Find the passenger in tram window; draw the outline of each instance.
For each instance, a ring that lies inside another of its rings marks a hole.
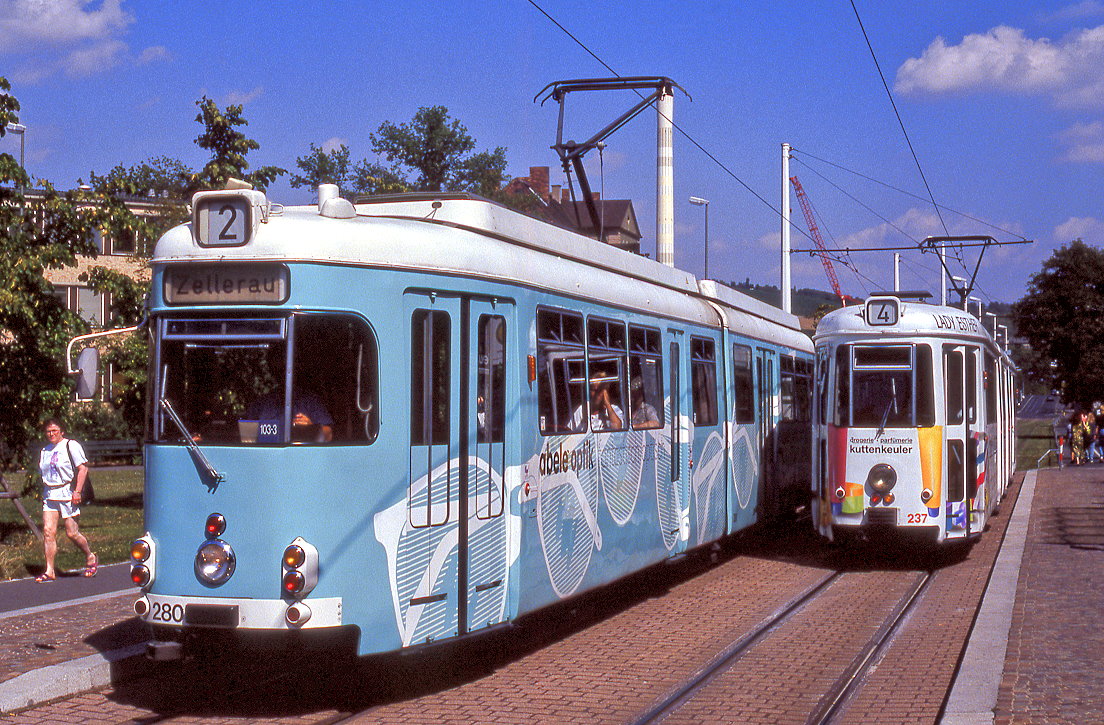
[[[634,429],[652,429],[660,427],[660,418],[654,406],[645,399],[642,379],[634,376],[630,385],[630,394],[632,406],[631,422]]]
[[[623,412],[614,398],[619,398],[614,387],[616,376],[600,368],[593,368],[590,380],[590,426],[592,431],[598,432],[624,429]],[[586,430],[584,422],[585,408],[581,405],[574,411],[571,428],[577,432],[582,432]]]

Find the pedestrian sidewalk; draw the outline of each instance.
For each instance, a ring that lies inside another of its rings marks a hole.
[[[1104,651],[1104,487],[1104,466],[1094,464],[1028,472],[970,637],[970,641],[942,720],[949,725],[1104,722],[1104,679],[1101,675],[1100,653]]]
[[[135,616],[132,608],[136,590],[105,594],[0,615],[0,713],[30,706],[52,699],[107,685],[144,657],[147,629]]]

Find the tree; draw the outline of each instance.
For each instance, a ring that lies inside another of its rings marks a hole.
[[[1063,401],[1086,406],[1094,400],[1104,400],[1104,250],[1091,247],[1078,238],[1069,245],[1056,250],[1029,282],[1027,294],[1013,306],[1013,315],[1018,333],[1027,339],[1034,353],[1028,374],[1051,388],[1064,388]]]
[[[67,378],[64,356],[68,339],[88,329],[84,322],[64,307],[45,276],[45,271],[75,265],[78,255],[96,256],[93,230],[120,233],[137,228],[138,222],[121,201],[111,196],[83,190],[58,193],[48,182],[40,180],[41,194],[23,194],[30,181],[11,154],[0,154],[0,409],[6,412],[0,416],[0,470],[9,471],[28,466],[27,446],[39,439],[38,426],[43,419],[64,409],[71,396],[71,385]],[[7,123],[17,123],[20,107],[6,79],[0,76],[0,136],[5,135]]]
[[[344,189],[348,187],[350,179],[350,152],[347,146],[343,144],[327,152],[311,143],[309,155],[297,158],[296,164],[304,174],[292,174],[288,180],[293,188],[303,188],[314,189],[321,184],[335,184]]]
[[[411,122],[401,125],[385,122],[370,136],[373,152],[384,155],[393,165],[396,175],[402,177],[404,169],[417,174],[411,185],[417,191],[467,191],[489,195],[497,192],[505,183],[506,149],[500,146],[491,152],[471,153],[475,147],[475,142],[461,123],[449,117],[447,108],[443,106],[420,107]]]
[[[190,184],[196,172],[178,159],[164,156],[152,158],[130,167],[116,166],[103,176],[91,171],[89,185],[95,190],[110,193],[120,193],[132,196],[140,196],[169,199],[177,203],[188,198],[190,194]]]
[[[229,105],[222,112],[214,101],[205,96],[195,103],[200,109],[195,121],[204,125],[205,131],[194,141],[199,147],[211,151],[213,156],[195,178],[188,192],[204,189],[223,189],[228,179],[237,178],[249,182],[256,188],[263,191],[280,175],[287,173],[285,169],[273,166],[260,167],[251,173],[246,173],[249,166],[246,156],[250,151],[260,149],[260,144],[245,135],[235,127],[249,124],[242,115],[242,105]]]

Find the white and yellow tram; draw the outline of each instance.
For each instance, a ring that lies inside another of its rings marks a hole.
[[[843,307],[821,319],[814,340],[816,352],[816,386],[814,398],[813,513],[818,532],[830,539],[881,532],[913,533],[939,543],[969,539],[981,533],[1000,502],[1014,470],[1016,372],[1012,361],[974,316],[955,308],[916,302],[906,293],[878,293],[860,306]]]

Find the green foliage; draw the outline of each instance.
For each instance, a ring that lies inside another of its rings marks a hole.
[[[411,188],[404,178],[395,171],[379,164],[363,160],[354,165],[350,186],[351,190],[357,194],[375,195],[408,192]]]
[[[327,152],[311,143],[310,152],[307,156],[300,157],[296,160],[296,164],[303,173],[290,175],[289,182],[293,188],[305,187],[312,190],[321,184],[334,184],[347,189],[350,178],[350,152],[347,146],[343,144],[338,148]]]
[[[405,172],[417,174],[409,186],[418,191],[464,191],[490,196],[498,192],[505,180],[506,150],[502,147],[474,154],[475,142],[461,123],[449,117],[447,108],[443,106],[421,107],[410,122],[400,125],[385,121],[370,137],[373,151],[383,156],[394,165],[393,172],[402,179]]]
[[[149,353],[147,336],[140,332],[104,337],[98,345],[103,353],[101,365],[110,365],[114,371],[113,386],[106,396],[117,411],[125,427],[122,435],[96,437],[141,438],[145,422],[146,393]],[[148,293],[148,284],[134,279],[117,271],[101,267],[94,267],[82,278],[94,292],[109,294],[112,301],[111,316],[105,325],[106,329],[129,327],[138,324],[143,317],[145,301]]]
[[[122,233],[138,230],[140,224],[120,200],[105,194],[78,190],[59,194],[48,182],[39,180],[42,192],[31,197],[22,193],[29,180],[10,154],[0,154],[0,409],[6,412],[0,416],[0,471],[10,471],[26,467],[26,446],[40,439],[39,422],[64,410],[71,396],[71,384],[66,375],[64,356],[69,338],[88,330],[84,322],[66,310],[44,275],[48,271],[75,265],[79,255],[95,257],[94,230]],[[5,92],[11,87],[0,77],[0,134],[8,123],[17,122],[18,101]]]
[[[1063,401],[1086,406],[1094,400],[1104,399],[1104,251],[1077,240],[1057,250],[1043,264],[1042,270],[1031,278],[1026,296],[1014,305],[1013,314],[1018,333],[1028,340],[1034,355],[1023,358],[1028,376],[1050,388],[1063,388]]]
[[[204,125],[204,132],[194,140],[199,147],[212,152],[212,158],[195,177],[189,191],[224,188],[228,179],[237,178],[249,182],[256,188],[263,191],[280,175],[287,173],[285,169],[273,166],[263,166],[248,174],[249,164],[245,157],[250,151],[259,149],[261,145],[257,141],[250,139],[235,127],[249,125],[242,115],[242,105],[230,105],[222,112],[214,101],[205,96],[195,104],[201,109],[194,120]]]
[[[179,159],[163,156],[151,158],[144,162],[128,167],[119,164],[102,176],[90,171],[89,185],[97,191],[134,196],[165,198],[172,199],[175,207],[188,198],[192,179],[195,175],[194,171]]]

